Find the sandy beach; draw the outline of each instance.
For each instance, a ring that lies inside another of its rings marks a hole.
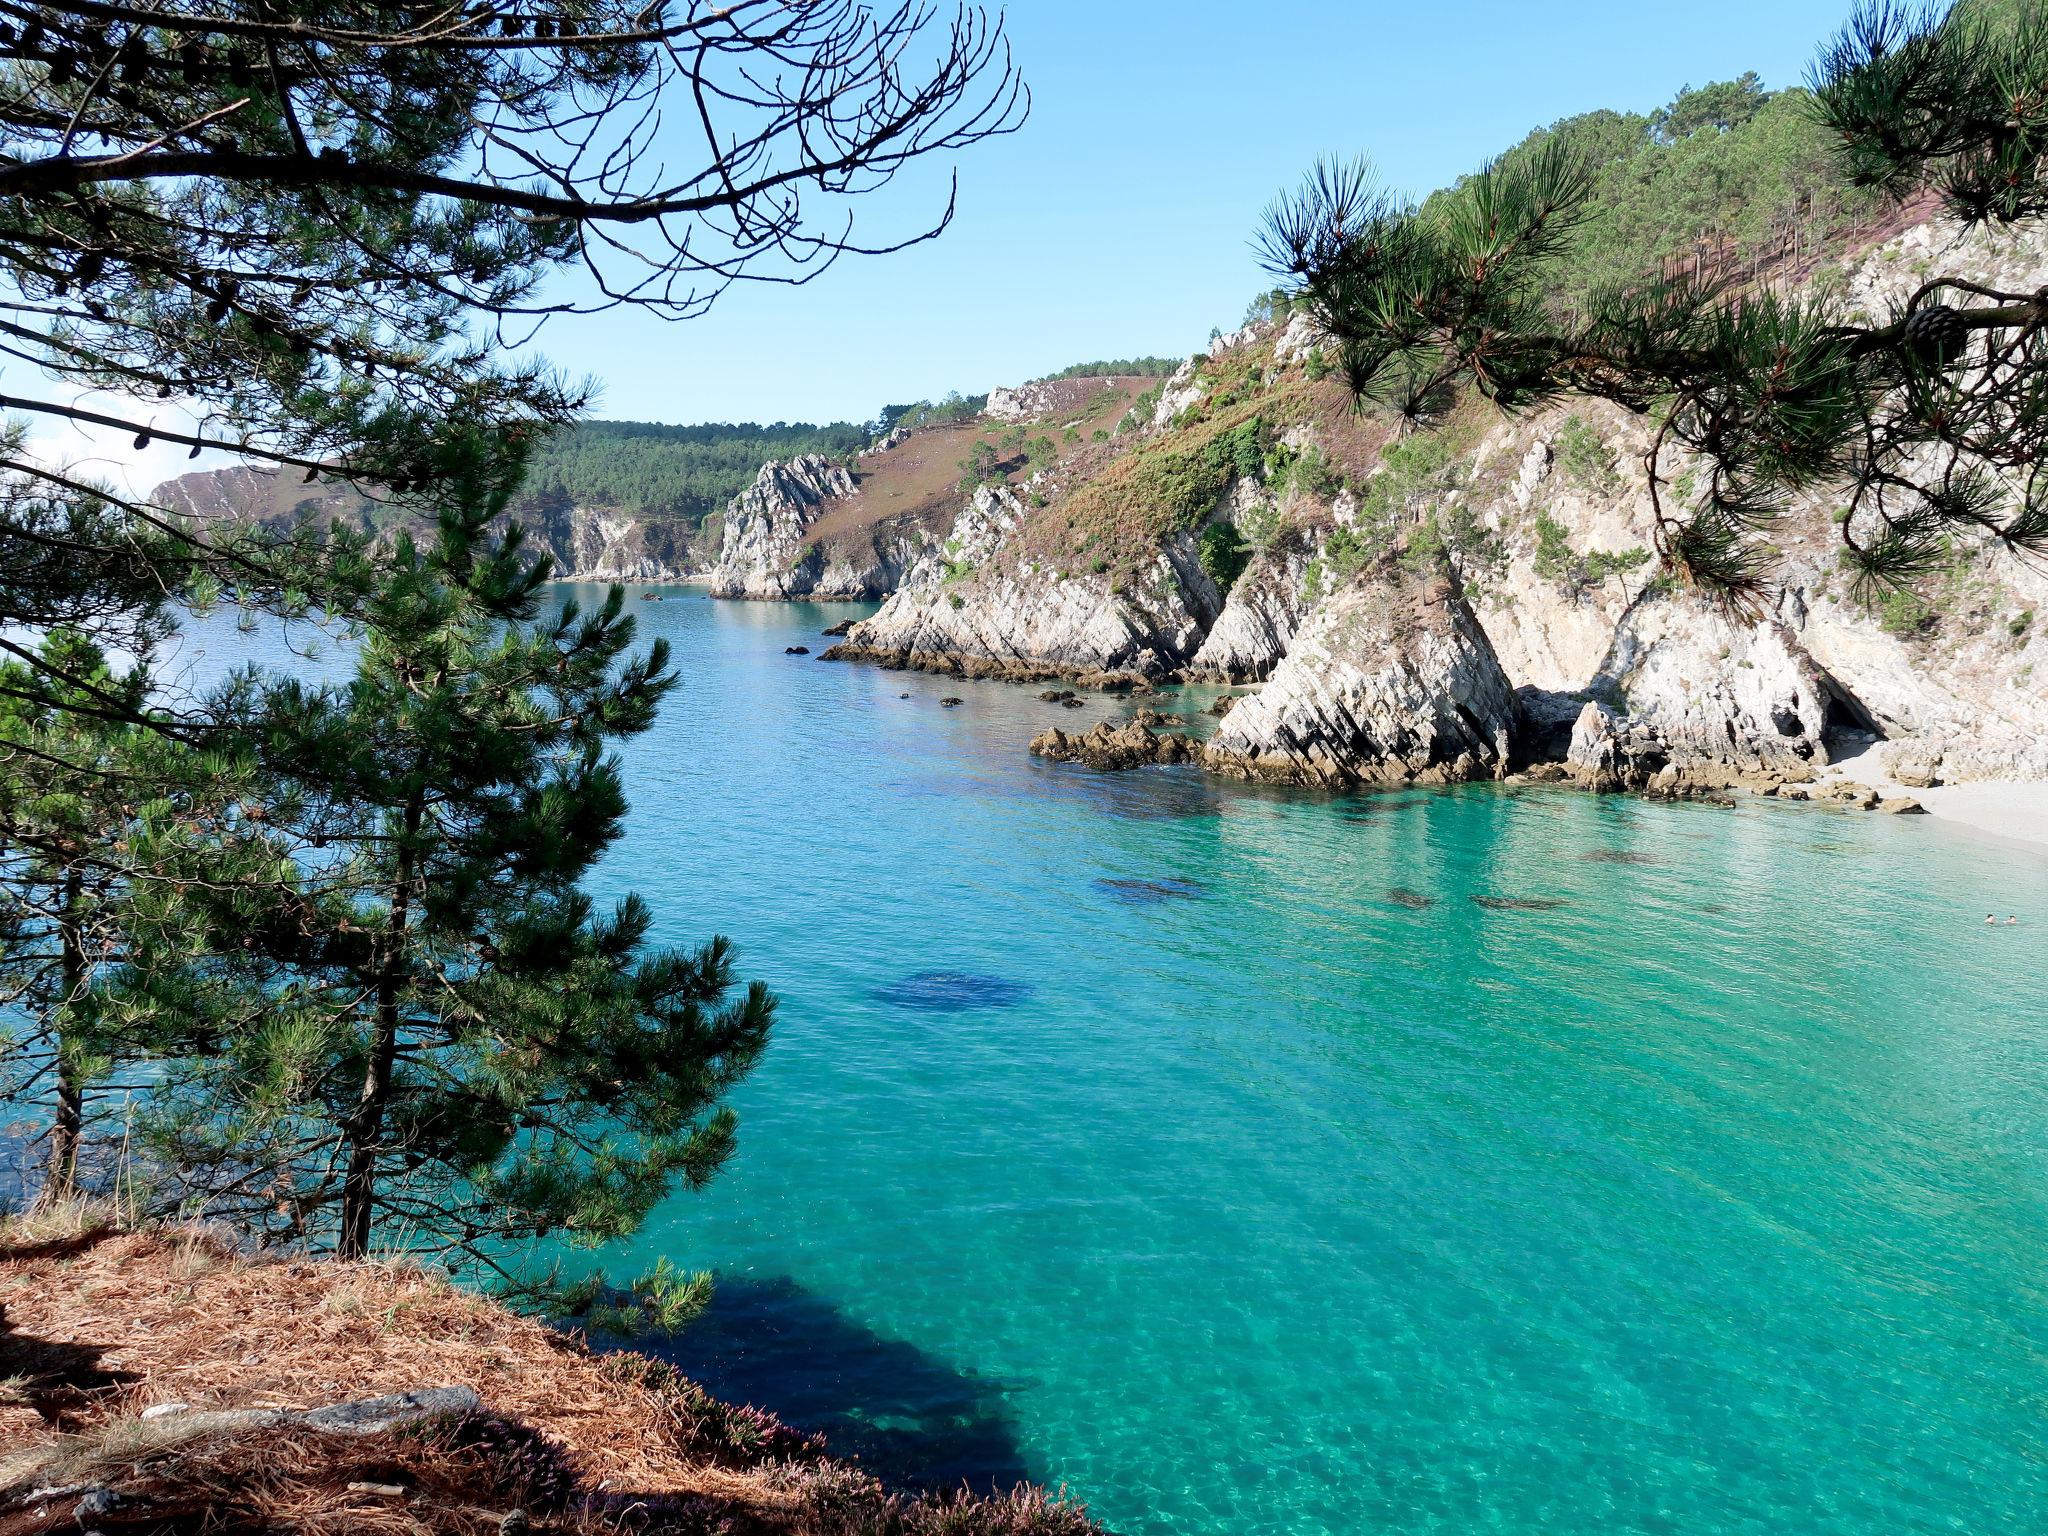
[[[1919,802],[1929,814],[1999,840],[2048,852],[2048,781],[1982,781],[1917,788],[1905,786],[1890,778],[1856,772],[1853,759],[1821,782],[1854,782],[1868,785],[1887,798],[1907,795]]]

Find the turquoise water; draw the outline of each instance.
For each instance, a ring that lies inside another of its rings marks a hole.
[[[673,1201],[644,1236],[642,1251],[720,1272],[720,1301],[674,1353],[717,1390],[768,1406],[891,1471],[938,1479],[1061,1483],[1121,1533],[1998,1533],[2037,1529],[2048,1491],[2048,861],[1932,822],[1754,802],[1729,810],[1486,787],[1351,800],[1251,790],[1176,768],[1105,777],[1026,756],[1036,728],[1089,723],[1120,705],[1065,712],[1016,687],[907,676],[782,654],[853,610],[708,602],[678,589],[642,621],[674,642],[685,681],[655,733],[630,748],[633,818],[605,879],[646,892],[676,942],[722,930],[785,999],[777,1042],[741,1095],[742,1150],[710,1192]],[[2025,924],[1985,930],[1989,908]]]

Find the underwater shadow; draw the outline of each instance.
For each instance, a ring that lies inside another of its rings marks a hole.
[[[657,1345],[637,1346],[666,1360],[719,1399],[760,1408],[798,1429],[822,1433],[835,1455],[857,1455],[869,1469],[898,1486],[932,1489],[1006,1490],[1033,1479],[1007,1399],[1013,1385],[967,1372],[907,1341],[884,1337],[789,1277],[720,1276],[709,1311],[680,1334]]]
[[[895,1008],[923,1012],[954,1012],[1015,1006],[1030,999],[1034,990],[1030,984],[1008,977],[984,973],[938,970],[913,973],[874,990],[872,996],[881,1003]]]

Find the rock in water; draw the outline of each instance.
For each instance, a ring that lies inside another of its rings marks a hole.
[[[800,656],[809,654],[809,649],[805,646],[798,645],[794,646],[785,647],[784,655],[796,655]]]
[[[1369,580],[1356,583],[1319,604],[1265,689],[1240,701],[1224,719],[1207,752],[1208,766],[1239,776],[1331,786],[1402,782],[1444,783],[1502,776],[1506,772],[1516,699],[1484,633],[1461,594],[1442,582],[1429,589]]]
[[[1177,763],[1199,760],[1200,748],[1186,737],[1158,734],[1134,720],[1117,727],[1102,721],[1086,734],[1074,735],[1055,727],[1042,732],[1030,742],[1031,753],[1057,761],[1072,761],[1100,771],[1120,771],[1152,763]]]

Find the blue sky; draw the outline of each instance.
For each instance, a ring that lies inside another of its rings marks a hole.
[[[738,289],[704,319],[661,326],[634,314],[555,321],[541,347],[560,367],[604,381],[595,415],[669,421],[865,418],[884,402],[987,389],[1096,357],[1184,353],[1205,344],[1211,326],[1232,327],[1263,282],[1248,243],[1265,204],[1319,154],[1368,152],[1390,186],[1419,194],[1453,179],[1540,124],[1600,106],[1649,111],[1689,84],[1758,70],[1772,86],[1798,83],[1818,43],[1840,26],[1850,0],[1721,0],[1705,7],[1652,0],[1438,0],[1438,4],[1286,0],[1250,5],[1199,0],[1025,0],[1008,13],[1016,56],[1036,95],[1033,116],[1020,133],[962,154],[960,214],[941,240],[891,257],[847,261],[810,287]],[[928,184],[902,183],[862,211],[870,233],[903,227],[941,195]]]
[[[1184,354],[1205,345],[1212,326],[1233,327],[1264,282],[1249,245],[1263,207],[1319,155],[1368,153],[1392,188],[1419,194],[1451,181],[1538,126],[1597,106],[1651,111],[1682,87],[1757,70],[1771,86],[1798,84],[1817,45],[1839,27],[1852,0],[1730,0],[1681,6],[1658,0],[1419,0],[1268,0],[1263,6],[1196,0],[1022,0],[1008,15],[1015,54],[1035,93],[1035,112],[1020,132],[962,154],[959,217],[940,240],[887,258],[848,260],[808,288],[740,287],[699,320],[665,324],[636,313],[557,319],[542,333],[541,351],[566,372],[602,381],[593,416],[678,422],[867,419],[883,404],[988,389],[1096,358]],[[170,476],[228,461],[160,443],[136,452],[126,437],[41,421],[34,424],[42,450],[139,493]],[[936,164],[864,206],[864,238],[914,227],[942,205],[946,164]]]

